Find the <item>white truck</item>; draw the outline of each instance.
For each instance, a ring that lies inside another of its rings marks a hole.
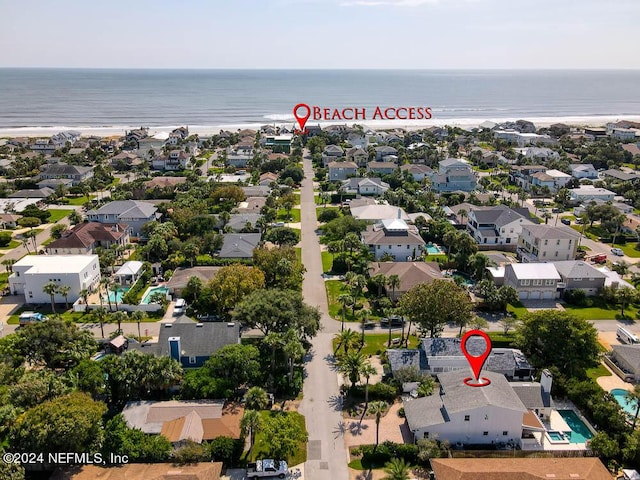
[[[616,334],[618,340],[626,344],[632,345],[640,343],[640,339],[634,334],[628,330],[621,326],[618,326]]]
[[[249,467],[247,471],[247,478],[250,479],[277,477],[282,479],[286,477],[288,473],[288,466],[286,461],[269,459],[264,459],[262,460],[258,460],[253,464],[249,464]]]

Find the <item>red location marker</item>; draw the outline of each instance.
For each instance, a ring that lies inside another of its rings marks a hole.
[[[464,379],[464,383],[469,386],[476,387],[488,386],[491,382],[488,378],[484,377],[480,380],[480,374],[483,367],[490,354],[492,348],[490,339],[486,333],[480,330],[470,330],[462,337],[461,344],[461,348],[471,367],[475,378],[476,383],[472,383],[473,378],[469,377]],[[486,341],[486,350],[479,356],[474,356],[469,353],[466,348],[466,343],[471,336],[480,336]]]
[[[296,105],[293,109],[293,114],[297,121],[300,127],[298,133],[305,133],[305,125],[311,114],[311,109],[307,104],[301,103]],[[298,112],[299,108],[300,109],[307,112],[302,115],[301,116]]]

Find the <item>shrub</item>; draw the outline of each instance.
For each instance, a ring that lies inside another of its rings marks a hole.
[[[12,236],[10,232],[0,232],[0,247],[5,247],[9,245],[12,239]]]
[[[418,453],[419,449],[417,445],[413,444],[401,444],[388,441],[384,441],[376,449],[375,445],[362,445],[359,450],[362,455],[362,465],[367,468],[372,467],[382,466],[393,458],[402,458],[408,463],[414,465],[419,463]]]
[[[328,222],[339,217],[340,215],[338,211],[334,209],[323,209],[319,214],[317,219],[321,222]]]
[[[402,407],[398,410],[397,415],[401,418],[406,418],[405,410],[404,407]]]
[[[392,404],[395,400],[398,394],[397,388],[395,386],[380,382],[369,386],[369,401],[381,400]],[[364,399],[365,395],[365,386],[359,385],[353,389],[353,396],[355,397]]]
[[[584,306],[586,302],[586,292],[581,289],[576,289],[574,290],[570,290],[565,292],[564,297],[565,301],[570,304],[578,306]]]
[[[222,436],[214,439],[210,442],[209,447],[212,461],[222,461],[225,467],[229,467],[231,465],[235,465],[239,462],[243,449],[243,442],[229,437]]]

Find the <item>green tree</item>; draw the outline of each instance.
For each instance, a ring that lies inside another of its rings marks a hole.
[[[68,295],[71,289],[72,288],[68,285],[60,285],[58,288],[57,292],[64,297],[65,301],[65,310],[69,309],[68,299]]]
[[[20,464],[16,463],[6,463],[0,460],[0,478],[7,480],[25,480],[25,470]],[[5,450],[2,448],[0,448],[0,455],[4,454]]]
[[[255,291],[264,288],[265,284],[265,277],[263,272],[258,268],[241,265],[229,265],[221,268],[216,275],[208,284],[210,293],[211,291],[213,303],[218,313],[230,319],[230,313],[246,296]]]
[[[387,409],[387,404],[382,401],[372,401],[369,407],[369,410],[371,414],[375,415],[376,431],[376,441],[375,445],[377,449],[379,442],[379,427],[381,418]]]
[[[180,447],[173,452],[173,460],[175,464],[182,465],[193,464],[206,461],[209,453],[204,445],[197,443],[192,440],[188,439],[182,443]]]
[[[364,364],[365,364],[366,360],[363,354],[357,351],[350,351],[340,356],[336,360],[339,372],[346,376],[349,380],[350,384],[350,388],[352,392],[360,379],[360,373]]]
[[[305,269],[301,262],[298,260],[295,249],[286,246],[284,247],[268,249],[263,247],[254,250],[253,259],[254,266],[261,269],[264,273],[265,277],[265,285],[269,285],[272,288],[278,288],[296,290],[301,290],[303,276]]]
[[[65,394],[69,392],[69,387],[65,382],[63,377],[47,369],[41,369],[39,370],[28,370],[13,384],[8,387],[8,395],[9,403],[15,407],[22,409],[27,409],[35,406],[43,402]]]
[[[50,281],[43,286],[43,292],[46,294],[50,295],[51,309],[54,314],[55,312],[55,296],[58,292],[58,285],[54,282]]]
[[[342,314],[341,319],[341,330],[344,331],[344,327],[346,312],[346,307],[355,303],[354,298],[350,295],[345,293],[338,296],[338,301],[341,305],[341,310]]]
[[[218,461],[223,462],[224,466],[228,468],[230,466],[238,462],[243,449],[243,444],[231,437],[220,436],[212,440],[209,445],[209,448],[212,461]]]
[[[140,340],[141,338],[141,322],[145,321],[145,320],[148,316],[148,314],[144,311],[140,310],[136,310],[131,313],[131,318],[137,323],[138,337]]]
[[[262,419],[258,411],[248,409],[244,411],[244,412],[240,422],[240,425],[243,436],[250,435],[250,442],[249,451],[250,453],[255,443],[255,437],[258,432],[263,426]]]
[[[264,240],[272,243],[279,246],[292,246],[298,243],[300,240],[299,232],[297,230],[287,227],[276,227],[269,229],[264,237]]]
[[[333,355],[337,355],[342,346],[343,354],[347,354],[352,348],[357,348],[360,344],[360,338],[358,334],[354,331],[350,329],[343,330],[339,333],[337,333],[334,337],[337,341],[336,348]]]
[[[598,342],[596,329],[586,320],[565,312],[554,310],[542,310],[534,312],[530,312],[523,316],[521,324],[515,329],[516,344],[529,359],[536,368],[556,367],[568,376],[583,377],[586,370],[598,364]]]
[[[303,423],[299,422],[296,417],[301,418],[298,413],[282,412],[273,412],[270,416],[264,423],[263,430],[265,437],[269,439],[267,447],[267,455],[272,458],[284,459],[289,460],[296,451],[301,443],[307,441],[308,436]]]
[[[625,400],[626,400],[628,404],[635,405],[635,411],[633,420],[632,425],[632,430],[635,430],[636,425],[638,417],[640,413],[640,385],[636,384],[632,390],[627,392],[625,396]]]
[[[414,322],[430,332],[430,338],[436,337],[440,333],[447,322],[454,322],[462,327],[472,319],[472,303],[466,291],[453,282],[442,280],[436,280],[430,284],[421,284],[414,287],[403,296],[400,301],[400,310]]]
[[[391,274],[387,279],[387,285],[390,289],[391,287],[392,293],[391,298],[394,303],[398,302],[397,301],[395,294],[396,289],[400,287],[400,277],[395,274]]]
[[[104,324],[107,320],[109,318],[109,314],[106,309],[102,307],[99,307],[94,310],[90,314],[92,322],[99,323],[101,331],[101,337],[105,339],[104,330]]]
[[[252,384],[262,376],[262,369],[260,363],[260,355],[258,349],[251,345],[233,344],[225,346],[219,350],[205,362],[204,368],[211,376],[228,380],[236,388],[246,385]]]
[[[592,437],[589,442],[589,446],[596,455],[606,458],[613,458],[618,455],[619,449],[619,445],[617,441],[609,436],[606,432],[602,431]]]
[[[122,322],[127,320],[128,318],[128,313],[125,311],[117,311],[113,313],[112,312],[111,317],[115,323],[116,322],[118,326],[117,331],[121,335],[123,331],[121,327]]]
[[[67,229],[67,225],[65,224],[56,224],[51,228],[50,233],[51,237],[55,240],[60,239],[63,235],[64,233]]]
[[[269,404],[269,399],[267,393],[262,387],[254,386],[249,389],[245,395],[245,408],[251,410],[263,410],[267,408]]]
[[[95,401],[89,396],[83,393],[73,393],[40,404],[28,410],[16,420],[10,431],[10,439],[12,447],[19,451],[48,453],[53,452],[96,452],[101,443],[102,437],[102,416],[108,410],[104,403]]]
[[[272,332],[283,333],[292,328],[296,330],[302,337],[311,338],[317,334],[320,324],[320,315],[318,309],[307,305],[303,301],[301,293],[293,290],[270,289],[266,290],[257,290],[249,294],[237,305],[232,314],[233,318],[239,321],[245,326],[258,329],[266,335]]]
[[[385,475],[381,480],[410,480],[410,476],[411,468],[409,464],[405,462],[404,458],[393,458],[385,464],[384,469]]]
[[[615,297],[616,301],[620,306],[621,310],[621,316],[624,317],[625,315],[625,308],[630,304],[637,300],[638,296],[635,290],[630,288],[626,288],[622,287],[617,289]]]
[[[377,371],[368,360],[363,363],[360,371],[360,375],[365,377],[365,404],[361,418],[359,423],[361,423],[363,418],[367,411],[369,403],[369,385],[370,377],[378,373]]]
[[[69,372],[69,381],[79,390],[89,394],[95,399],[105,392],[105,383],[104,372],[98,362],[87,359],[83,360]]]
[[[109,458],[109,454],[127,455],[130,462],[146,462],[153,463],[166,462],[170,457],[173,449],[171,444],[167,438],[162,435],[149,435],[138,429],[132,429],[128,427],[122,415],[118,414],[107,422],[105,429],[105,438],[102,450],[104,458]]]

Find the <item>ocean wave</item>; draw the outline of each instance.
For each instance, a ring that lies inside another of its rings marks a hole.
[[[270,120],[277,121],[291,121],[295,120],[295,118],[293,114],[289,113],[285,114],[268,114],[263,116],[263,118]]]

